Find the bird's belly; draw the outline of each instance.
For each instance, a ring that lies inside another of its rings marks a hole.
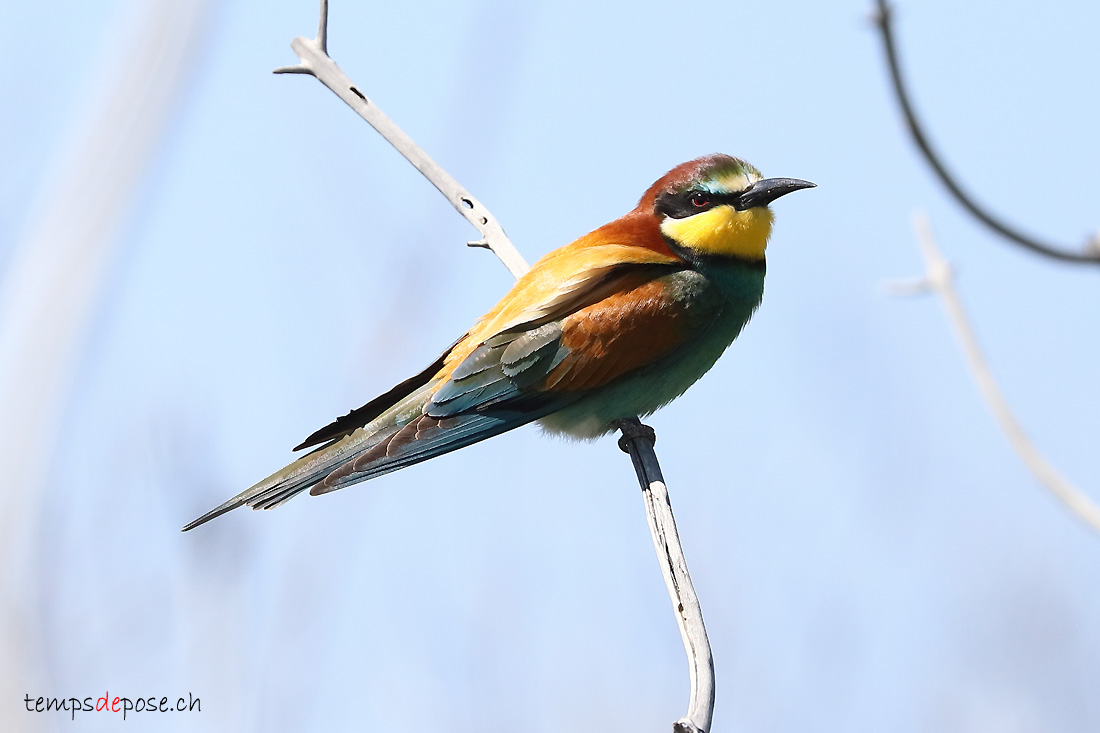
[[[616,430],[614,422],[622,418],[647,416],[680,395],[708,371],[737,335],[751,316],[754,305],[739,313],[731,313],[720,318],[695,342],[682,348],[648,367],[621,378],[588,394],[573,404],[538,421],[546,431],[579,439],[593,439]]]

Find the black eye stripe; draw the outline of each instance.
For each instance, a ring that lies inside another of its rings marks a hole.
[[[655,204],[655,213],[679,219],[697,214],[723,204],[731,205],[740,210],[740,199],[741,193],[714,193],[696,190],[692,190],[680,193],[664,192],[657,197]],[[702,205],[696,204],[692,199],[701,194],[706,200]]]

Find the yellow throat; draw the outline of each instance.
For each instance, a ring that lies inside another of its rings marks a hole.
[[[680,245],[705,255],[727,256],[751,260],[763,259],[773,223],[773,213],[766,207],[762,206],[739,211],[730,205],[720,205],[701,213],[681,219],[667,218],[660,224],[662,233]]]

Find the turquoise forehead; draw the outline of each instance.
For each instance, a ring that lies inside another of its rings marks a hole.
[[[681,190],[702,190],[714,193],[726,193],[740,191],[747,184],[761,179],[762,175],[755,167],[743,160],[727,156],[723,156],[720,160],[714,161],[700,168],[698,172],[687,181]]]

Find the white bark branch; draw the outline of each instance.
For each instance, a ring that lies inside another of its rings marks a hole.
[[[1030,440],[1010,408],[978,346],[977,339],[953,285],[953,274],[949,264],[943,257],[933,236],[928,218],[921,212],[914,215],[914,227],[926,265],[925,286],[940,295],[978,386],[994,417],[1027,467],[1044,487],[1069,508],[1072,513],[1096,531],[1100,531],[1100,507],[1052,466]]]
[[[464,188],[420,147],[358,88],[327,54],[327,0],[321,0],[318,35],[314,40],[296,36],[290,45],[301,61],[298,65],[278,68],[273,73],[309,74],[318,79],[372,126],[431,182],[444,195],[454,208],[482,234],[481,240],[469,242],[469,246],[486,248],[492,251],[516,278],[529,269],[527,263],[512,244],[496,219],[485,206]]]
[[[653,431],[633,417],[618,422],[623,434],[618,445],[631,456],[642,488],[648,522],[689,661],[690,699],[687,714],[673,725],[674,733],[709,733],[715,696],[713,659],[703,623],[700,605],[692,584],[678,535],[667,491],[653,445],[655,438]],[[277,69],[274,73],[300,73],[313,75],[338,96],[370,124],[443,193],[456,209],[482,233],[483,240],[468,244],[490,249],[517,279],[530,268],[509,240],[492,214],[420,148],[387,116],[367,99],[327,54],[327,0],[321,0],[320,23],[316,39],[295,38],[291,45],[301,61],[299,65]]]
[[[690,692],[688,713],[673,725],[674,733],[709,733],[712,720],[715,692],[713,657],[703,621],[701,608],[691,580],[677,530],[666,485],[654,449],[655,435],[652,429],[633,418],[618,421],[622,436],[619,440],[619,447],[631,456],[643,494],[647,518],[658,558],[673,607],[689,663]]]

